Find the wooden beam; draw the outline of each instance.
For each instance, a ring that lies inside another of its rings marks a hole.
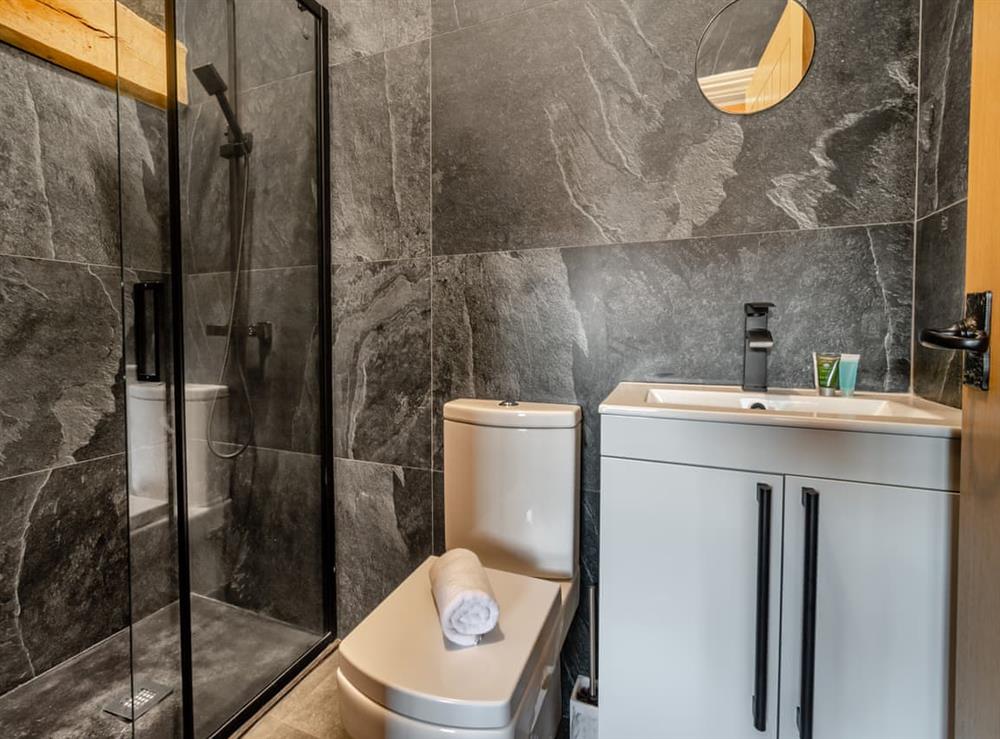
[[[123,93],[162,108],[166,107],[166,36],[164,30],[144,19],[116,0],[0,0],[0,40],[112,88],[118,85]],[[187,104],[186,47],[177,43],[178,101]]]

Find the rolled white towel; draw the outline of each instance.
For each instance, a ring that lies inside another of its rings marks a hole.
[[[476,554],[466,549],[453,549],[441,556],[432,566],[429,573],[432,591],[445,637],[455,644],[462,646],[473,646],[479,643],[482,636],[495,628],[499,617],[499,607],[493,592],[486,572]]]

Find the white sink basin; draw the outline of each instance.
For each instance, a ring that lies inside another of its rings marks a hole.
[[[823,397],[810,390],[775,390],[764,393],[746,392],[737,387],[630,383],[621,383],[601,406],[601,413],[771,425],[794,426],[934,436],[958,436],[961,428],[961,411],[907,394],[860,393],[850,397]]]

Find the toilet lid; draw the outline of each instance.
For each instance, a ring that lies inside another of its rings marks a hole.
[[[430,585],[429,570],[436,557],[429,558],[344,639],[339,648],[340,667],[345,677],[363,694],[393,712],[427,723],[465,728],[496,728],[506,726],[514,717],[535,668],[553,647],[552,638],[559,622],[560,588],[555,583],[487,568],[487,573],[500,607],[499,626],[474,647],[462,648],[449,644],[443,636]]]

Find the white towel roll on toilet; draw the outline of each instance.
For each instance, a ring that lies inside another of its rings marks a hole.
[[[445,553],[431,566],[430,573],[431,587],[445,637],[454,644],[462,646],[473,646],[479,643],[481,637],[494,629],[499,619],[499,607],[492,589],[486,572],[476,554],[466,549],[454,549]]]

